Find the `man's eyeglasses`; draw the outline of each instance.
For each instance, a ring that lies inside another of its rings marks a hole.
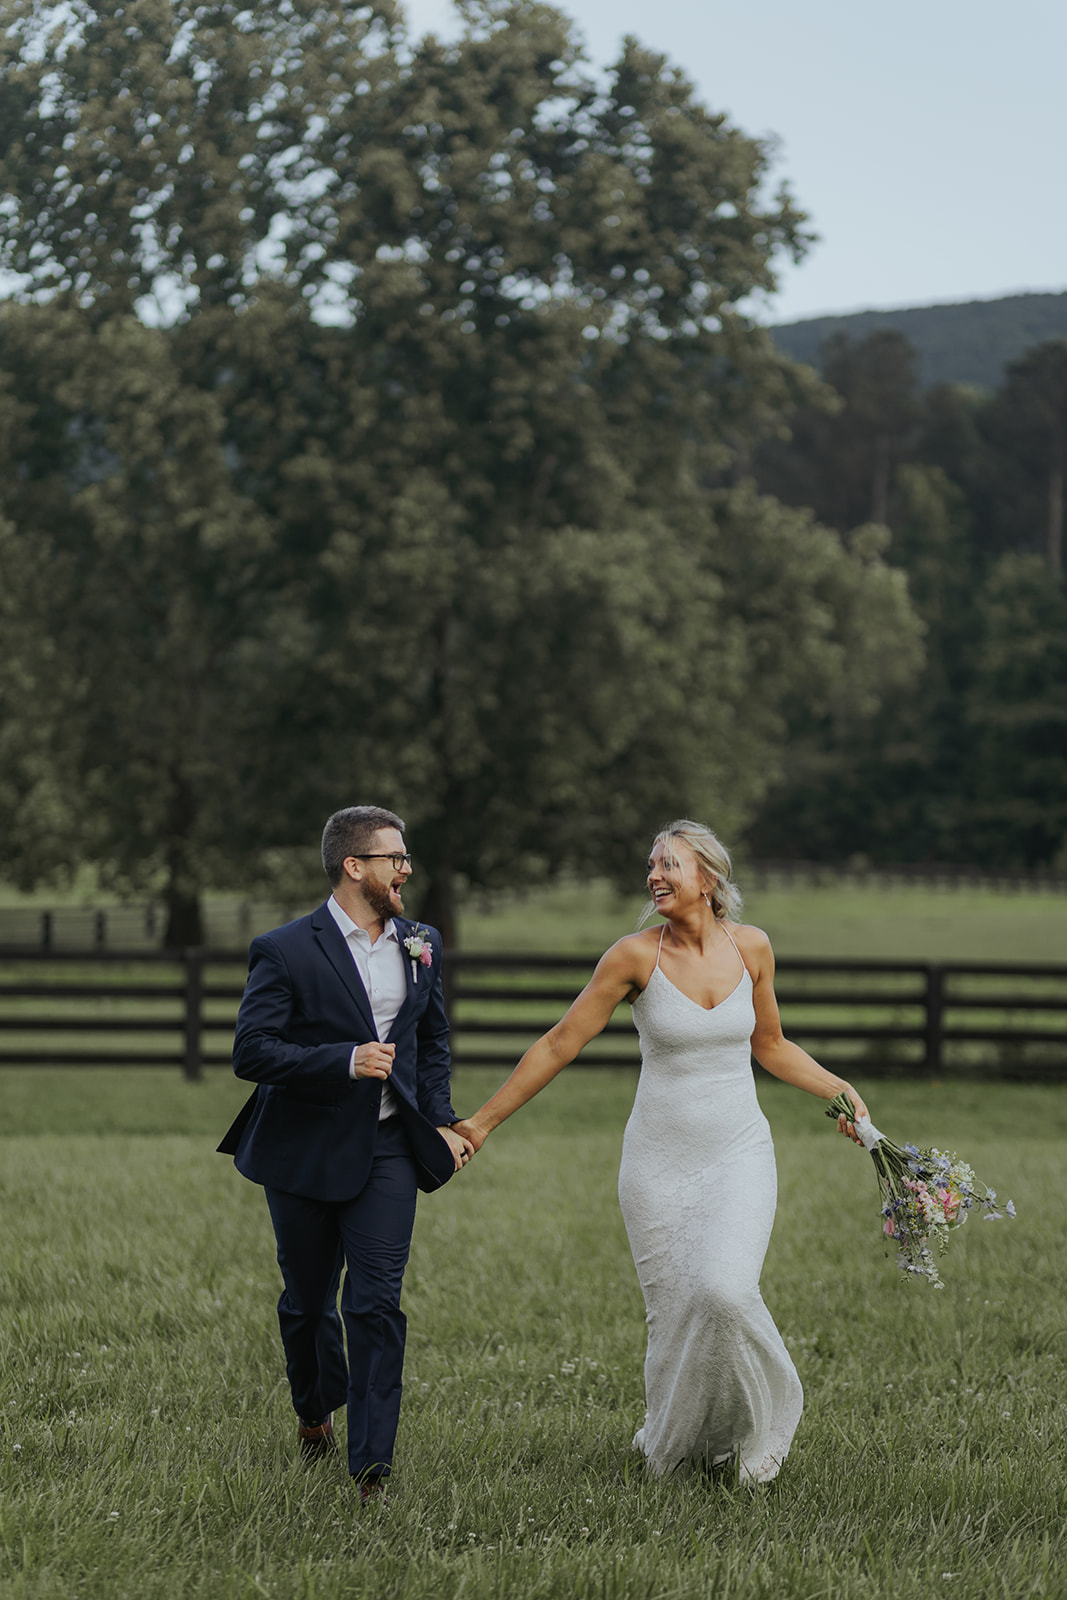
[[[412,854],[398,852],[396,853],[380,853],[355,856],[355,859],[365,860],[372,859],[386,859],[391,861],[394,871],[400,871],[403,866],[412,867]]]

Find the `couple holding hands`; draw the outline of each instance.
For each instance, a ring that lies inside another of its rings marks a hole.
[[[603,1028],[620,1002],[630,1000],[641,1043],[641,1074],[623,1145],[618,1194],[647,1309],[646,1418],[634,1441],[654,1473],[728,1465],[744,1482],[765,1482],[777,1473],[801,1415],[802,1391],[795,1369],[760,1295],[759,1279],[777,1201],[771,1133],[756,1100],[750,1056],[775,1075],[827,1100],[846,1089],[862,1117],[866,1109],[855,1089],[782,1036],[773,989],[773,956],[766,934],[734,921],[740,903],[726,852],[708,828],[683,820],[656,836],[648,864],[649,910],[663,920],[612,945],[563,1019],[528,1051],[505,1083],[471,1118],[459,1119],[450,1102],[449,1027],[442,998],[442,948],[438,932],[403,918],[402,892],[412,869],[400,817],[380,808],[360,805],[334,813],[322,833],[322,860],[333,892],[318,911],[254,940],[234,1041],[233,1070],[258,1086],[218,1147],[266,1194],[284,1287],[277,1309],[301,1451],[310,1458],[334,1451],[332,1414],[347,1402],[347,1463],[363,1504],[383,1498],[398,1428],[406,1322],[399,1303],[419,1190],[436,1189],[471,1160],[488,1134],[550,1081]]]

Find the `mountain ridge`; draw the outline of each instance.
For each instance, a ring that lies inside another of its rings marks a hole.
[[[892,328],[906,335],[918,353],[920,382],[924,388],[942,384],[963,384],[993,391],[1002,381],[1005,368],[1035,345],[1054,339],[1067,339],[1067,290],[1060,292],[1022,293],[999,298],[829,315],[770,325],[768,330],[778,347],[794,360],[818,367],[820,346],[839,332],[860,341],[879,329]]]

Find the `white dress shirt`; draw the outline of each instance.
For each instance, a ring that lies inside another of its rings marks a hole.
[[[396,1016],[407,997],[407,985],[404,964],[405,957],[393,919],[387,920],[377,940],[372,942],[369,934],[355,923],[332,894],[327,906],[345,940],[370,1001],[378,1041],[385,1041]],[[394,1115],[397,1110],[396,1097],[387,1081],[382,1086],[380,1121]],[[351,1077],[355,1077],[353,1051],[349,1069]]]

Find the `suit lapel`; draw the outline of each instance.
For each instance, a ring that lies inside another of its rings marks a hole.
[[[321,949],[348,991],[373,1039],[378,1038],[370,1001],[346,941],[328,908],[326,902],[312,915],[311,926]]]

